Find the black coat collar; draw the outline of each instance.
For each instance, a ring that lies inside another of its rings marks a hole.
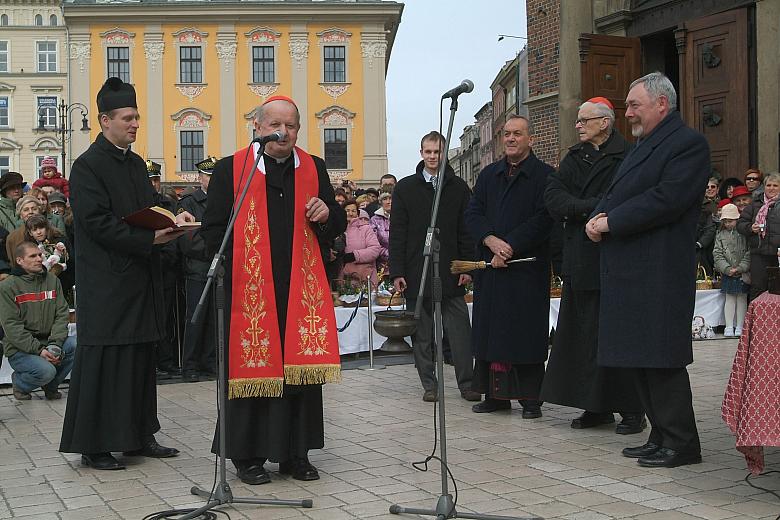
[[[601,147],[597,150],[605,155],[610,155],[621,154],[625,152],[625,141],[620,134],[619,135],[614,127],[609,137]],[[579,142],[569,148],[570,152],[576,152],[582,149],[586,143]]]
[[[95,140],[95,144],[109,155],[119,161],[125,161],[131,156],[132,152],[129,146],[126,152],[116,146],[112,143],[100,132]]]
[[[424,164],[422,160],[417,164],[415,176],[420,181],[426,184],[430,184],[426,179],[423,174]],[[448,162],[446,166],[444,174],[444,180],[445,184],[456,174]]]

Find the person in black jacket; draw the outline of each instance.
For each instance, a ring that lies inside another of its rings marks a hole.
[[[210,259],[206,254],[205,243],[199,231],[183,235],[178,241],[179,248],[183,257],[186,289],[186,320],[182,358],[182,379],[186,382],[198,382],[200,374],[210,380],[216,371],[215,336],[215,326],[213,313],[212,298],[207,299],[198,324],[193,326],[191,320],[206,283],[206,278],[209,268]],[[180,209],[187,211],[195,217],[196,221],[202,221],[207,205],[207,195],[209,183],[217,159],[212,156],[196,164],[199,174],[200,187],[180,200]]]
[[[563,290],[558,321],[542,390],[542,400],[586,410],[571,422],[571,428],[582,429],[614,422],[613,410],[622,412],[623,420],[616,428],[616,434],[632,434],[641,432],[646,424],[634,382],[627,371],[616,368],[599,367],[596,362],[598,342],[599,278],[599,246],[588,239],[584,231],[586,222],[602,197],[631,146],[613,126],[615,118],[612,105],[606,98],[594,98],[581,104],[575,124],[580,142],[570,148],[558,171],[551,174],[545,192],[545,204],[552,217],[564,225],[563,270]]]
[[[447,269],[453,259],[471,259],[474,255],[474,246],[465,225],[464,215],[471,193],[466,183],[447,165],[442,182],[438,221],[440,248],[440,271],[442,283],[442,309],[444,330],[449,339],[459,389],[463,398],[469,401],[480,401],[482,395],[472,390],[473,362],[470,345],[471,329],[468,310],[464,300],[464,286],[472,280],[468,274],[454,275]],[[431,132],[421,139],[421,160],[415,174],[401,179],[393,190],[393,206],[390,219],[389,257],[390,273],[396,290],[405,293],[408,308],[414,308],[419,293],[423,264],[423,249],[433,203],[444,139],[439,132]],[[430,297],[430,278],[428,276],[422,314],[413,338],[415,362],[424,391],[423,400],[430,402],[437,400],[437,383],[434,372],[432,304]]]
[[[110,452],[124,452],[126,456],[170,457],[178,455],[178,450],[160,446],[153,436],[160,428],[156,408],[155,345],[164,333],[162,287],[159,246],[177,238],[183,232],[172,228],[155,231],[128,225],[122,218],[144,208],[160,204],[161,198],[150,185],[143,159],[130,149],[140,125],[134,87],[116,78],[109,78],[98,93],[97,102],[101,132],[91,146],[74,162],[70,177],[76,241],[74,251],[79,268],[76,274],[78,290],[77,306],[79,347],[76,354],[63,426],[60,452],[82,453],[82,464],[103,470],[116,470],[125,468]],[[191,214],[184,212],[177,216],[177,223],[192,221]]]

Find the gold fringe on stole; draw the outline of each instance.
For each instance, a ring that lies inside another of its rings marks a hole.
[[[330,383],[341,383],[341,368],[339,364],[330,364],[328,365],[285,365],[284,369],[285,381],[287,384],[298,385],[321,384]]]
[[[283,378],[256,378],[250,379],[245,378],[229,380],[228,387],[228,399],[238,398],[261,397],[279,397],[282,395],[283,383]]]

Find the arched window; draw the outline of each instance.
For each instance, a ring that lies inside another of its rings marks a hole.
[[[43,24],[43,19],[41,14],[36,14],[34,20],[35,25],[38,26],[42,26]]]
[[[7,26],[9,23],[8,15],[7,14],[4,14],[0,15],[0,25],[5,26]]]
[[[57,26],[58,22],[57,17],[55,14],[51,14],[53,15],[50,15],[49,22],[50,26]]]

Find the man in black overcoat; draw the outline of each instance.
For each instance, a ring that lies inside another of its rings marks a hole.
[[[601,366],[632,368],[641,401],[652,427],[648,442],[642,446],[623,449],[623,456],[637,458],[639,465],[649,467],[672,467],[701,462],[700,444],[692,403],[692,395],[686,366],[693,361],[690,326],[695,305],[696,228],[701,208],[701,197],[710,174],[710,151],[705,137],[684,125],[676,108],[676,93],[669,79],[656,71],[634,81],[628,94],[626,116],[638,141],[633,150],[627,155],[586,228],[589,238],[601,245],[601,291],[598,362]]]
[[[79,347],[76,354],[59,451],[82,454],[82,464],[98,469],[113,470],[125,468],[110,452],[123,452],[127,456],[170,457],[178,454],[178,450],[160,446],[153,436],[160,428],[156,413],[155,346],[164,333],[160,246],[181,236],[181,231],[170,228],[154,231],[126,224],[122,218],[146,207],[161,204],[161,198],[149,183],[144,160],[130,149],[140,125],[134,87],[116,78],[109,78],[98,93],[97,100],[101,130],[94,143],[74,162],[70,178],[71,200],[74,217],[78,296],[77,305]],[[177,223],[192,221],[192,216],[185,212],[177,216]]]
[[[475,242],[479,259],[491,263],[492,268],[476,271],[472,329],[472,345],[475,361],[473,390],[486,394],[485,400],[471,407],[474,412],[481,413],[511,408],[510,399],[518,399],[523,409],[522,417],[528,419],[542,417],[539,396],[548,352],[550,280],[549,238],[552,222],[544,204],[544,192],[552,167],[536,158],[531,149],[533,139],[529,121],[525,117],[514,115],[508,118],[503,129],[504,158],[484,168],[478,177],[472,198],[466,212],[466,223]],[[508,264],[509,260],[534,257],[536,261]]]
[[[205,380],[213,379],[216,369],[216,348],[215,325],[212,298],[208,298],[197,325],[192,325],[191,320],[205,286],[211,258],[207,255],[204,241],[199,230],[179,237],[178,244],[183,260],[185,280],[186,306],[186,318],[182,355],[182,381],[187,382],[198,382],[202,376]],[[196,164],[200,186],[191,193],[184,196],[179,203],[180,209],[187,211],[198,221],[203,221],[208,201],[208,187],[217,159],[212,156]]]
[[[613,411],[620,411],[624,420],[615,428],[618,434],[640,433],[644,428],[644,414],[629,371],[597,366],[599,291],[599,246],[588,239],[584,230],[587,221],[611,182],[613,176],[631,146],[614,127],[614,112],[611,104],[606,98],[592,98],[581,105],[575,125],[580,142],[570,148],[557,171],[550,175],[545,194],[546,206],[552,217],[564,225],[563,270],[563,291],[555,335],[542,389],[542,399],[547,402],[584,409],[583,413],[571,422],[571,428],[582,429],[614,422]]]
[[[442,286],[442,311],[443,327],[449,339],[458,387],[463,398],[470,401],[481,401],[481,395],[472,390],[473,364],[470,341],[471,329],[468,308],[463,298],[465,285],[471,282],[471,276],[467,274],[454,275],[448,271],[452,259],[470,260],[474,254],[474,246],[464,221],[464,213],[471,195],[468,185],[448,166],[444,172],[437,223],[440,245],[440,274]],[[390,271],[396,291],[404,292],[408,308],[414,308],[418,297],[424,260],[423,250],[432,210],[444,140],[440,133],[434,131],[421,138],[421,159],[415,174],[401,179],[394,188],[390,227]],[[431,277],[428,275],[421,316],[413,338],[415,363],[424,392],[423,401],[430,402],[437,401],[437,381],[434,373],[433,314],[431,295]]]
[[[271,482],[264,465],[266,461],[279,462],[279,471],[298,480],[311,481],[319,478],[318,470],[308,461],[308,451],[324,447],[324,423],[321,385],[292,385],[285,382],[282,397],[251,397],[226,399],[226,457],[232,460],[243,483],[254,485]],[[284,139],[266,144],[263,156],[265,171],[269,229],[269,236],[277,316],[281,332],[287,319],[289,290],[291,281],[296,159],[294,148],[300,126],[300,114],[292,100],[281,95],[268,99],[255,113],[254,125],[258,135],[267,136],[278,130],[285,135]],[[232,155],[217,161],[209,187],[209,198],[201,232],[209,255],[216,253],[226,230],[234,200],[233,159]],[[309,202],[306,217],[320,242],[334,239],[346,230],[346,213],[336,201],[324,161],[312,155],[317,172],[319,191]],[[232,288],[233,247],[231,237],[225,253],[225,279],[226,299],[225,332],[230,331],[230,311]],[[212,452],[218,452],[218,430],[212,446]],[[229,345],[229,349],[238,349],[241,345]],[[284,350],[285,338],[282,332],[281,342]],[[250,150],[249,158],[256,154]]]

